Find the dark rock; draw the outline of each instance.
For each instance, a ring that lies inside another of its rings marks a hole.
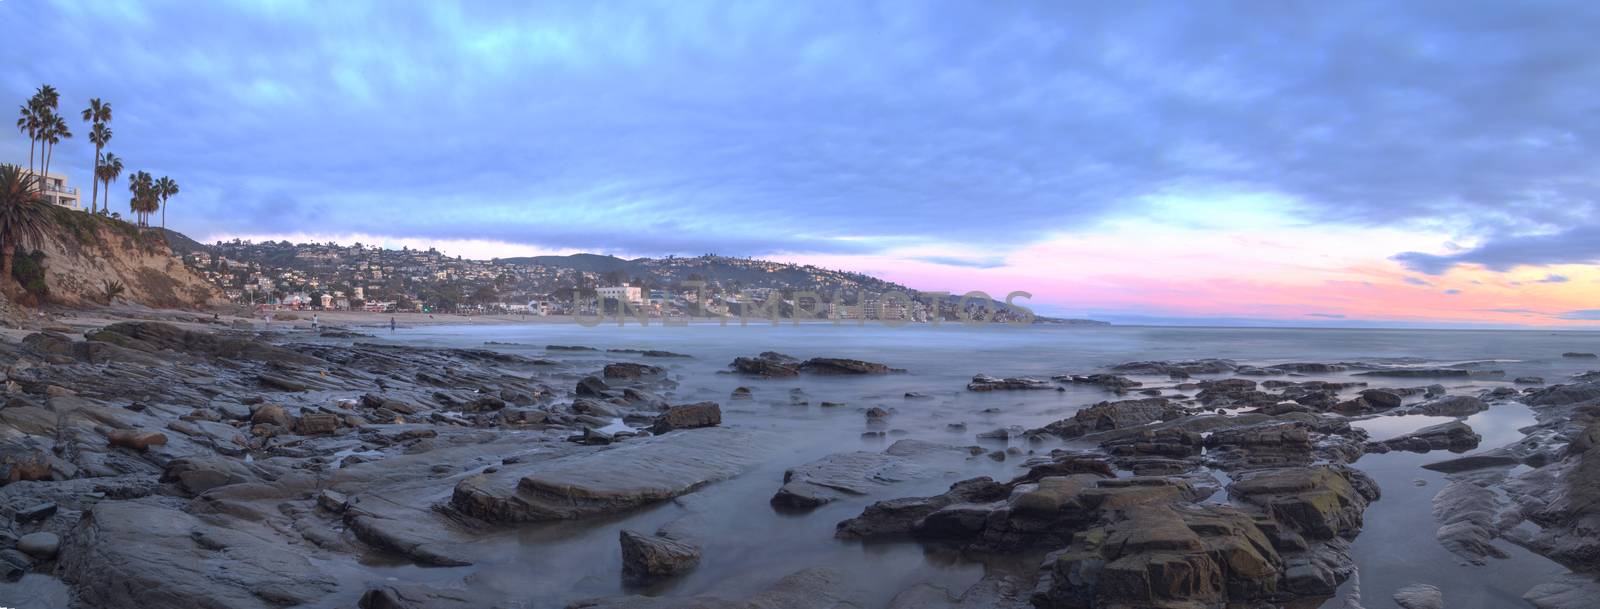
[[[691,544],[663,537],[647,535],[624,529],[620,534],[623,560],[623,574],[626,579],[637,581],[648,581],[682,574],[696,567],[700,560],[700,550]]]
[[[812,358],[799,365],[799,370],[809,373],[822,374],[852,375],[873,374],[885,374],[892,372],[890,368],[883,364],[851,359],[835,358]]]
[[[792,357],[774,352],[765,352],[756,357],[738,357],[729,366],[736,371],[743,374],[757,376],[765,378],[783,378],[799,376],[799,361]]]
[[[982,374],[975,376],[967,386],[967,390],[983,392],[1002,390],[1047,390],[1058,389],[1059,387],[1049,382],[1041,380],[1028,378],[997,378]]]
[[[1488,409],[1489,405],[1476,397],[1466,396],[1450,396],[1416,404],[1408,412],[1433,416],[1443,416],[1460,417],[1469,416]]]
[[[651,429],[652,433],[659,434],[678,429],[689,429],[715,426],[720,424],[722,419],[720,406],[713,402],[701,402],[692,404],[673,406],[669,408],[658,417]]]
[[[14,518],[17,523],[29,523],[43,520],[53,515],[57,512],[58,508],[57,504],[53,502],[44,502],[27,507],[16,511]]]
[[[1567,352],[1562,354],[1562,357],[1566,358],[1585,359],[1594,359],[1598,357],[1595,353],[1585,352]]]
[[[593,376],[588,376],[580,380],[576,387],[576,395],[586,397],[607,397],[610,392],[610,388],[605,382],[598,378]]]
[[[1452,421],[1446,423],[1425,427],[1411,433],[1375,443],[1368,448],[1369,452],[1381,452],[1389,450],[1403,450],[1421,453],[1437,450],[1449,450],[1453,452],[1465,452],[1477,447],[1482,438],[1467,424],[1460,421]]]
[[[1070,418],[1057,421],[1046,426],[1038,431],[1066,438],[1075,438],[1089,433],[1141,426],[1156,422],[1175,419],[1183,415],[1183,410],[1164,397],[1110,402],[1101,402],[1079,411]]]
[[[747,400],[752,399],[753,395],[751,389],[747,387],[737,387],[732,392],[729,399],[740,400]]]
[[[625,363],[612,363],[605,366],[602,373],[605,378],[620,379],[637,379],[656,376],[664,372],[663,368],[649,364]]]
[[[1396,408],[1402,404],[1403,398],[1398,394],[1388,390],[1380,389],[1368,389],[1360,392],[1360,396],[1376,410],[1386,410]]]

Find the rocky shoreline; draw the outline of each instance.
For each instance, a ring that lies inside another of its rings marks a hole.
[[[527,607],[529,600],[498,598],[470,580],[397,581],[372,566],[467,567],[492,559],[484,537],[546,523],[599,521],[688,497],[775,458],[769,448],[779,429],[724,423],[723,403],[749,399],[771,380],[916,374],[880,363],[817,354],[806,359],[773,352],[734,359],[724,371],[746,383],[723,400],[681,399],[675,362],[693,360],[695,353],[550,345],[537,356],[510,349],[435,348],[368,342],[359,333],[265,334],[242,328],[210,332],[131,320],[72,335],[46,330],[3,344],[6,399],[0,413],[0,562],[7,580],[48,577],[61,601],[77,607]],[[1304,362],[1255,366],[1210,360],[1134,362],[1047,378],[977,374],[963,390],[980,394],[1092,387],[1107,398],[1043,426],[967,430],[965,422],[947,425],[980,445],[901,438],[882,450],[846,451],[792,464],[769,488],[769,509],[800,519],[841,502],[866,506],[834,528],[844,544],[920,544],[966,556],[1005,557],[1025,568],[992,570],[965,591],[917,585],[896,593],[890,607],[1170,608],[1315,607],[1337,594],[1356,572],[1350,549],[1383,491],[1358,465],[1364,455],[1394,451],[1467,453],[1483,439],[1463,418],[1511,402],[1527,404],[1539,421],[1516,443],[1430,464],[1450,481],[1433,499],[1438,542],[1465,562],[1490,564],[1500,538],[1557,561],[1576,574],[1530,585],[1526,602],[1546,609],[1582,607],[1600,588],[1600,440],[1600,381],[1548,385],[1525,378],[1464,394],[1428,381],[1499,376],[1480,365],[1426,368],[1407,362]],[[805,566],[748,597],[633,595],[576,601],[572,607],[863,607],[847,579],[819,563]],[[614,572],[631,587],[683,577],[709,558],[697,538],[705,524],[674,520],[652,530],[622,530]],[[980,460],[1014,465],[1014,475],[962,478],[940,494],[903,496],[904,490]],[[1456,420],[1373,439],[1359,422],[1412,413]],[[884,437],[896,415],[931,396],[907,392],[905,406],[864,408],[863,437]],[[1442,606],[1423,584],[1405,591],[1404,607]],[[1418,384],[1370,387],[1362,377]],[[806,407],[810,399],[796,389],[786,403]]]

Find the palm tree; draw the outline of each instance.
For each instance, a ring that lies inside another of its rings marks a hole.
[[[111,153],[107,152],[101,162],[96,178],[99,181],[105,183],[107,192],[107,204],[102,211],[109,211],[109,203],[111,184],[119,178],[123,170],[123,163],[120,158]]]
[[[158,204],[155,202],[157,197],[153,178],[148,172],[140,170],[130,176],[129,190],[132,195],[130,202],[130,212],[138,214],[137,225],[146,227],[146,214],[154,210]]]
[[[43,240],[43,228],[45,209],[34,183],[19,165],[0,165],[0,278],[0,282],[7,282],[12,275],[13,259],[18,246],[26,244],[40,244]]]
[[[88,138],[96,147],[95,162],[93,175],[99,176],[102,161],[101,150],[112,137],[112,130],[103,123],[95,123],[92,128]],[[93,192],[91,200],[91,214],[97,209],[99,182],[97,178],[93,182]]]
[[[155,193],[159,196],[161,216],[161,228],[165,229],[165,211],[168,199],[173,196],[179,193],[179,187],[177,183],[169,177],[163,176],[154,183]]]
[[[36,91],[35,95],[30,99],[29,104],[37,121],[37,126],[34,130],[34,138],[40,142],[41,171],[37,172],[37,179],[39,186],[39,191],[43,192],[45,188],[45,153],[44,149],[47,142],[46,132],[53,130],[58,118],[54,113],[59,105],[59,93],[51,85],[42,85]],[[30,164],[30,171],[34,167]],[[61,121],[63,128],[65,123]]]
[[[16,121],[17,128],[28,136],[30,147],[29,164],[28,168],[31,176],[34,166],[34,154],[38,131],[41,125],[38,113],[34,111],[36,106],[31,99],[29,104],[25,104],[19,107],[19,117]]]
[[[43,141],[47,146],[44,155],[44,161],[41,173],[41,183],[43,183],[43,176],[47,176],[49,166],[53,156],[53,147],[64,139],[70,139],[72,134],[68,125],[63,117],[51,112],[48,116]]]
[[[98,98],[94,98],[89,101],[89,106],[81,112],[82,119],[93,124],[89,139],[95,144],[95,169],[93,175],[98,175],[102,148],[111,139],[112,131],[105,125],[112,119],[112,109],[109,103],[104,102]],[[95,205],[98,199],[98,182],[95,182],[94,187],[95,192],[91,200],[91,214],[96,209]]]

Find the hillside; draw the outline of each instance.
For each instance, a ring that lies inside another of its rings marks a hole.
[[[141,230],[128,223],[50,205],[46,231],[46,241],[38,250],[44,254],[41,264],[46,293],[42,302],[72,307],[103,303],[106,282],[118,282],[126,288],[121,299],[152,307],[169,308],[196,308],[223,301],[221,291],[186,267],[168,246],[158,229]],[[19,260],[25,254],[18,251]]]

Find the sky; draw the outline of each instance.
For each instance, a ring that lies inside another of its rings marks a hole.
[[[159,2],[0,0],[0,97],[21,105],[41,83],[56,86],[71,117],[96,96],[113,104],[111,150],[133,170],[174,177],[183,189],[168,209],[170,226],[203,241],[237,238],[427,246],[474,258],[586,251],[631,257],[713,253],[806,263],[866,272],[925,290],[1027,292],[1041,313],[1125,321],[1310,325],[1591,326],[1600,320],[1600,88],[1600,4],[1580,2],[829,2],[485,2]],[[82,187],[94,160],[85,125],[74,120],[77,137],[59,145],[52,164]],[[27,164],[28,140],[11,128],[0,132],[0,161]],[[112,208],[127,211],[126,185],[113,187]]]

